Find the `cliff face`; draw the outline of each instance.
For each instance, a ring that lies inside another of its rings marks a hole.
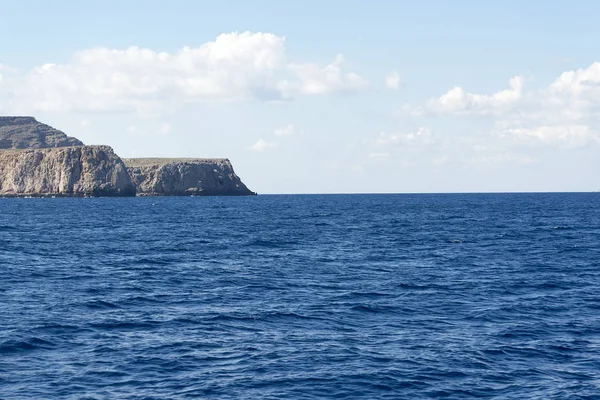
[[[255,194],[246,187],[235,173],[229,159],[127,159],[126,164],[107,146],[84,146],[82,142],[36,120],[32,117],[0,117],[0,196],[132,196],[138,193],[142,195],[251,195]]]
[[[83,146],[82,142],[75,138],[67,136],[66,134],[47,125],[39,122],[34,117],[0,117],[0,149],[53,148],[71,146]]]
[[[0,196],[33,196],[46,195],[69,196],[135,196],[136,190],[124,164],[109,146],[81,146],[79,147],[64,147],[52,149],[6,150],[0,151]]]
[[[162,195],[166,196],[173,195],[254,195],[255,193],[249,190],[235,173],[229,159],[171,159],[149,158],[133,158],[124,160],[130,175],[137,188],[138,195]]]

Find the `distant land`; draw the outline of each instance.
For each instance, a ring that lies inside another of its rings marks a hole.
[[[115,196],[212,196],[216,195],[231,196],[256,195],[254,191],[249,190],[236,174],[229,159],[181,158],[139,158],[121,159],[109,145],[89,146],[57,129],[37,121],[34,117],[10,117],[0,117],[0,196],[5,197],[49,196],[66,197]]]

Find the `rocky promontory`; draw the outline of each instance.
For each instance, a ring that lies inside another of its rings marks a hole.
[[[79,146],[48,149],[5,150],[0,151],[0,196],[40,196],[44,195],[81,197],[86,196],[135,196],[136,189],[123,162],[109,146]]]
[[[240,181],[228,159],[175,159],[141,158],[126,159],[126,163],[108,146],[85,146],[81,141],[38,121],[32,117],[0,117],[0,196],[133,196],[137,195],[148,196],[222,195],[255,195]]]
[[[45,148],[51,148],[73,146],[83,146],[82,142],[75,138],[67,136],[65,133],[45,124],[38,122],[34,117],[0,117],[0,149],[22,149]]]
[[[208,195],[226,195],[230,196],[243,195],[254,195],[255,193],[249,190],[235,173],[230,161],[226,159],[158,158],[130,158],[124,160],[130,175],[136,186],[138,195],[171,196]]]

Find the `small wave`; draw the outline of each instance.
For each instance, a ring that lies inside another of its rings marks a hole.
[[[118,306],[110,302],[101,300],[96,300],[85,303],[84,306],[91,309],[116,309],[121,308]]]
[[[572,230],[576,229],[572,226],[563,226],[557,225],[559,226],[553,226],[552,229],[555,230]]]
[[[46,334],[58,335],[61,334],[78,332],[88,330],[78,326],[73,325],[53,324],[48,324],[44,325],[41,325],[34,328],[34,331]]]
[[[110,322],[99,322],[90,324],[91,327],[95,329],[108,330],[125,330],[150,329],[155,327],[159,325],[159,322],[140,322],[118,321],[113,322],[109,321]]]
[[[134,265],[160,265],[162,266],[171,264],[176,260],[166,260],[158,259],[144,258],[140,258],[135,260],[131,263]]]
[[[7,354],[20,352],[31,351],[38,349],[51,349],[57,346],[52,342],[41,339],[36,337],[33,337],[25,340],[9,341],[0,344],[0,354]]]
[[[373,305],[367,304],[363,304],[359,305],[351,306],[351,310],[356,311],[363,313],[387,313],[391,312],[394,308],[390,306]]]
[[[283,247],[295,245],[299,244],[299,242],[295,241],[285,241],[281,240],[281,241],[259,240],[255,240],[248,243],[247,246],[252,247],[278,248]]]
[[[128,298],[126,301],[129,305],[134,304],[151,304],[158,303],[161,301],[155,298],[143,296],[136,296],[134,297]]]
[[[388,296],[388,295],[384,293],[374,292],[350,292],[342,294],[337,298],[342,299],[353,299],[357,298],[370,299],[379,298]]]

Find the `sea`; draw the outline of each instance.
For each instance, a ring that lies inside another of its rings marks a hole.
[[[189,197],[0,199],[0,399],[593,399],[600,399],[600,193],[512,194],[264,195],[245,197]]]

